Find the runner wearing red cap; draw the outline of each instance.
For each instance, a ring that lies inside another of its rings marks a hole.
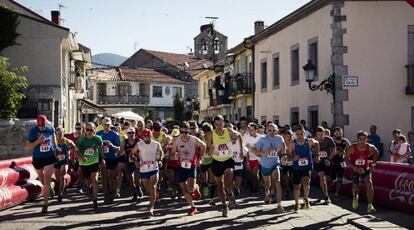
[[[145,129],[143,132],[143,140],[139,141],[137,145],[133,148],[132,153],[138,154],[140,163],[140,176],[143,182],[145,189],[149,194],[149,201],[150,203],[148,209],[150,215],[153,216],[154,214],[154,206],[156,199],[156,190],[159,178],[159,164],[162,157],[163,153],[161,146],[158,142],[151,140],[152,134],[151,130]]]
[[[43,115],[39,115],[37,118],[37,126],[33,128],[29,131],[26,147],[30,152],[32,150],[33,158],[32,162],[35,169],[40,180],[44,187],[44,191],[43,195],[44,199],[44,204],[42,209],[42,213],[47,213],[48,205],[49,194],[51,189],[50,184],[52,175],[54,171],[54,163],[57,161],[55,153],[56,153],[56,144],[55,129],[52,127],[47,125],[47,118]]]

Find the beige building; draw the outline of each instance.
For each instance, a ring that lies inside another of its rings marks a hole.
[[[254,43],[255,109],[254,114],[259,120],[273,120],[282,125],[294,123],[302,119],[306,120],[311,128],[324,121],[344,127],[345,135],[354,141],[356,131],[361,129],[368,130],[371,124],[376,124],[383,143],[389,141],[393,129],[400,128],[405,133],[414,128],[414,9],[405,1],[339,1],[313,0],[256,35],[250,41]],[[332,104],[332,96],[325,92],[309,90],[308,84],[305,80],[305,73],[302,67],[306,64],[309,59],[316,67],[317,83],[335,73],[335,104]]]
[[[91,64],[91,50],[88,48],[77,43],[69,29],[60,25],[60,15],[59,11],[52,11],[52,16],[51,20],[45,18],[14,1],[4,0],[0,0],[0,5],[5,7],[18,14],[19,24],[16,31],[21,35],[16,39],[19,45],[8,47],[2,51],[1,55],[8,57],[12,66],[27,66],[29,70],[25,75],[28,80],[29,88],[24,92],[27,97],[19,117],[24,118],[34,118],[39,114],[45,114],[52,123],[56,126],[62,126],[68,131],[73,130],[75,123],[80,117],[80,106],[85,94],[86,74]]]

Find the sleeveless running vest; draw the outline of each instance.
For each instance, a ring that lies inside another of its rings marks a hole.
[[[150,172],[158,170],[157,157],[157,153],[158,143],[154,141],[152,141],[148,144],[147,144],[143,141],[139,141],[138,143],[138,147],[140,154],[140,161],[141,165],[140,170],[141,173]]]
[[[184,141],[183,142],[182,137],[177,138],[176,142],[176,146],[177,150],[180,160],[180,164],[182,168],[189,168],[194,167],[198,165],[198,160],[196,152],[196,145],[197,141],[196,137],[190,135],[188,141]]]
[[[212,141],[214,146],[213,155],[212,154],[213,159],[222,162],[231,159],[233,155],[232,156],[232,151],[229,147],[231,143],[231,140],[229,132],[227,128],[224,128],[224,134],[221,136],[218,135],[215,129],[212,133]]]
[[[160,134],[157,138],[153,137],[152,139],[155,141],[156,141],[162,145],[163,145],[164,142],[166,137],[166,134],[162,132],[160,132]]]
[[[125,139],[125,146],[124,144],[125,154],[126,158],[129,159],[130,154],[131,150],[132,150],[139,140],[138,138],[134,138],[134,144],[130,144],[128,140],[129,139]]]
[[[305,140],[304,144],[299,144],[295,139],[294,142],[295,146],[295,150],[293,154],[294,156],[296,155],[300,156],[298,161],[293,161],[293,169],[296,170],[300,171],[307,170],[311,169],[311,168],[313,164],[312,154],[311,150],[309,146],[308,139],[305,139]]]
[[[365,146],[365,148],[364,150],[360,150],[357,148],[357,144],[353,144],[352,147],[354,151],[352,155],[351,156],[351,162],[353,162],[357,168],[367,168],[368,166],[368,159],[370,152],[370,147],[367,143]]]

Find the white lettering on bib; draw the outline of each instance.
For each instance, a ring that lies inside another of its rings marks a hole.
[[[309,163],[307,158],[300,158],[298,162],[298,165],[301,166],[307,166]]]
[[[157,167],[154,161],[144,161],[144,165],[141,167],[145,168],[143,169],[147,171],[152,171],[156,169],[157,169]]]
[[[327,152],[325,151],[320,151],[319,153],[319,157],[322,158],[327,158],[328,156]]]
[[[361,166],[365,165],[365,160],[363,159],[358,159],[355,161],[355,165],[360,166]]]
[[[240,164],[235,164],[234,166],[234,170],[242,170],[243,168],[243,163],[238,163]]]
[[[347,167],[346,162],[341,162],[340,164],[342,168],[346,168]]]
[[[271,150],[268,154],[268,157],[276,157],[277,155],[276,151],[275,150]]]
[[[50,146],[46,143],[44,143],[40,145],[40,152],[49,152],[50,150]]]
[[[90,156],[94,154],[95,150],[92,148],[87,148],[85,151],[84,155]]]
[[[181,167],[187,169],[191,169],[192,165],[192,161],[188,160],[181,160]]]

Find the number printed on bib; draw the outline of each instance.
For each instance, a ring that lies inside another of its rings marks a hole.
[[[301,166],[307,166],[309,163],[307,158],[300,158],[298,162],[298,165]]]
[[[62,161],[66,159],[66,156],[63,154],[59,154],[57,157],[59,161]]]
[[[94,154],[95,150],[92,148],[87,148],[85,151],[84,155],[90,156]]]
[[[346,162],[341,162],[340,164],[342,168],[346,168],[347,167]]]
[[[144,165],[142,166],[144,170],[149,171],[151,171],[157,169],[157,167],[154,161],[144,161]]]
[[[181,160],[181,167],[187,169],[191,169],[192,165],[192,161],[188,160]]]
[[[109,153],[109,147],[105,146],[103,148],[104,153]]]
[[[325,151],[320,151],[318,155],[319,155],[320,158],[327,158],[328,156],[327,152]]]
[[[237,152],[233,152],[233,160],[239,160],[240,158],[239,157],[239,153]]]
[[[50,150],[50,146],[48,144],[44,143],[45,144],[41,144],[40,147],[40,152],[49,152]]]
[[[238,163],[240,164],[235,164],[234,166],[234,170],[242,170],[243,168],[243,163]]]
[[[355,165],[357,166],[361,166],[365,165],[365,160],[363,159],[358,159],[355,161]]]
[[[277,155],[276,151],[275,150],[271,150],[268,154],[268,157],[276,157]]]

